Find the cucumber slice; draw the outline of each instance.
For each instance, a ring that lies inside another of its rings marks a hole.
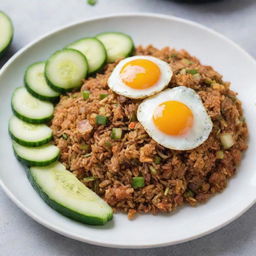
[[[54,53],[51,57],[47,60],[45,68],[45,74],[48,84],[55,90],[59,92],[65,93],[66,91],[70,91],[81,86],[83,82],[83,80],[86,76],[88,71],[88,66],[87,61],[84,55],[78,51],[73,49],[64,49]]]
[[[105,33],[97,34],[96,38],[100,40],[103,44],[104,45],[107,52],[107,61],[110,62],[114,62],[118,59],[127,57],[131,55],[134,49],[134,45],[133,41],[131,37],[125,34],[118,32],[109,32]]]
[[[29,93],[27,91],[25,87],[18,87],[14,92],[12,98],[12,108],[15,115],[19,118],[27,122],[32,123],[43,123],[48,121],[52,119],[54,108],[53,103],[42,101],[34,97]]]
[[[66,47],[69,48],[77,50],[81,52],[86,58],[88,62],[89,69],[89,73],[91,74],[101,69],[104,65],[106,61],[107,57],[106,51],[104,46],[100,41],[95,38],[85,38],[78,40],[71,44]]]
[[[8,48],[12,41],[13,35],[13,31],[14,31],[12,22],[11,20],[4,12],[0,11],[0,56],[4,54],[4,53]]]
[[[13,115],[9,121],[9,132],[12,139],[21,145],[31,147],[35,147],[40,146],[49,142],[52,138],[52,131],[49,127],[44,124],[32,124],[25,122],[14,116]]]
[[[24,79],[25,85],[28,91],[35,97],[41,100],[52,101],[54,101],[58,100],[60,94],[52,89],[47,83],[47,82],[44,75],[45,66],[45,62],[38,62],[33,64],[28,67],[25,73]]]
[[[45,167],[31,167],[29,171],[29,177],[33,186],[39,193],[46,203],[57,211],[66,216],[77,221],[92,225],[102,225],[112,219],[113,213],[111,207],[102,199],[96,194],[77,179],[73,174],[66,170],[64,166],[58,162],[56,162],[49,166]]]
[[[59,148],[53,145],[49,144],[43,145],[39,147],[29,147],[23,146],[13,141],[13,148],[16,156],[20,161],[29,166],[46,166],[54,162],[58,159],[60,152]]]

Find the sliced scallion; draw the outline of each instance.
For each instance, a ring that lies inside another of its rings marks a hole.
[[[159,156],[155,156],[154,161],[155,164],[160,164],[161,162],[161,158]]]
[[[156,173],[157,175],[157,171],[153,166],[149,166],[149,167],[151,174],[155,175]]]
[[[111,139],[117,140],[122,138],[122,129],[120,128],[113,128],[111,134]]]
[[[87,100],[89,98],[90,94],[91,93],[87,90],[86,90],[82,91],[82,93],[83,99]]]
[[[101,115],[97,115],[96,118],[96,123],[99,125],[106,125],[108,121],[108,118],[105,116]]]
[[[100,100],[102,100],[108,96],[108,94],[100,94],[99,97]]]
[[[198,73],[198,71],[194,69],[188,69],[187,68],[186,73],[194,75]]]
[[[90,149],[90,145],[83,143],[85,144],[81,144],[80,147],[80,149],[87,151]]]
[[[145,184],[144,177],[139,177],[140,176],[136,177],[133,177],[132,180],[132,187],[135,188],[139,188],[144,187]]]

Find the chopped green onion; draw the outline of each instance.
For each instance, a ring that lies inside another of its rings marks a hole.
[[[77,95],[76,94],[72,94],[71,97],[73,98],[77,98]]]
[[[89,157],[93,154],[91,153],[87,153],[89,154],[85,154],[84,157],[88,158]]]
[[[175,54],[171,54],[171,58],[177,58],[178,56],[178,55],[174,53]]]
[[[93,6],[94,5],[98,2],[95,0],[87,0],[87,2],[88,4]]]
[[[169,190],[169,186],[168,188],[167,186],[164,192],[164,195],[167,196],[169,192],[170,188]]]
[[[85,99],[85,100],[89,98],[90,92],[86,90],[85,89],[82,93],[83,99]]]
[[[155,156],[154,161],[155,164],[160,164],[161,162],[161,158],[159,156]]]
[[[220,135],[220,139],[223,147],[224,149],[228,149],[231,148],[234,144],[235,143],[233,137],[231,133],[224,133]]]
[[[189,69],[191,70],[186,70],[186,73],[194,75],[198,73],[198,71],[194,69]]]
[[[68,135],[65,133],[64,133],[60,136],[64,139],[67,140],[68,139]]]
[[[122,135],[122,129],[120,128],[113,128],[111,134],[111,139],[112,139],[116,140],[121,139]]]
[[[81,144],[80,147],[80,149],[88,151],[90,149],[90,145],[86,144]]]
[[[102,100],[108,96],[108,94],[100,94],[99,97],[100,100]]]
[[[151,174],[155,175],[156,173],[157,175],[157,171],[153,166],[149,166],[149,167]]]
[[[144,181],[144,177],[133,177],[132,180],[132,187],[135,188],[139,188],[144,187],[145,183]]]
[[[83,181],[88,182],[93,181],[96,179],[92,176],[88,177],[83,178]]]
[[[112,146],[111,142],[107,141],[103,144],[108,148],[111,148]]]
[[[106,125],[108,121],[108,117],[101,115],[97,115],[96,118],[96,123],[99,125]]]
[[[216,154],[216,158],[219,159],[223,159],[224,157],[224,152],[222,151],[217,151]]]
[[[190,197],[194,197],[194,192],[190,190],[188,190],[184,193],[184,197],[189,198]]]

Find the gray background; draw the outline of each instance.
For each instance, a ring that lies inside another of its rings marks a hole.
[[[166,0],[98,0],[98,4],[92,7],[86,4],[86,0],[0,0],[0,9],[9,14],[13,21],[16,30],[12,47],[6,56],[0,60],[0,68],[11,55],[36,38],[52,30],[64,25],[87,18],[106,14],[122,12],[154,12],[173,15],[193,20],[210,27],[232,39],[248,51],[251,55],[256,56],[256,0],[226,0],[205,4],[182,4]],[[53,256],[57,255],[68,256],[92,255],[103,256],[113,255],[134,256],[140,255],[144,256],[161,255],[186,256],[217,255],[224,256],[244,255],[252,256],[256,254],[256,206],[252,207],[247,213],[228,226],[206,237],[179,245],[163,248],[139,250],[131,250],[104,248],[86,244],[69,239],[55,233],[38,224],[26,215],[10,201],[0,188],[0,256],[18,256],[22,255],[31,256]]]

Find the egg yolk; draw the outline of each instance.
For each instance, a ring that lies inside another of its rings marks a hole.
[[[190,108],[188,107],[183,103],[176,101],[167,101],[162,103],[157,106],[153,113],[153,121],[157,128],[161,131],[169,135],[176,136],[178,136],[186,134],[191,128],[193,124],[193,118],[194,120],[193,114]]]
[[[157,64],[149,60],[145,59],[136,59],[126,63],[123,67],[120,72],[120,76],[123,83],[129,87],[133,88],[134,89],[140,90],[149,88],[155,85],[158,81],[160,77],[161,73],[160,69]]]

